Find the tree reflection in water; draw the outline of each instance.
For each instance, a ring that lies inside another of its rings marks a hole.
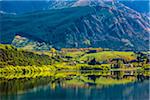
[[[25,75],[24,73],[24,76],[18,75],[17,74],[13,75],[11,74],[3,75],[3,77],[0,77],[0,92],[1,97],[5,96],[14,95],[24,94],[37,89],[41,87],[48,86],[46,85],[50,86],[50,90],[55,90],[59,87],[66,89],[69,88],[73,89],[76,88],[83,89],[85,88],[90,89],[94,88],[103,90],[104,88],[111,87],[118,85],[126,84],[126,85],[137,82],[142,82],[147,79],[149,79],[149,77],[143,74],[139,74],[135,71],[110,71],[106,72],[100,71],[75,71],[69,72],[69,71],[67,72],[46,72],[48,73],[44,75],[44,73],[40,75],[40,73],[32,73],[32,77],[29,77],[29,75]],[[128,94],[127,91],[132,91],[133,87],[127,87],[129,88],[124,90],[124,94]]]

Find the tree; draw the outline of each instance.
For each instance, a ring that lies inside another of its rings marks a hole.
[[[50,51],[52,54],[52,56],[53,58],[55,53],[56,55],[56,49],[55,48],[51,48]]]
[[[89,62],[87,63],[90,65],[96,65],[97,63],[96,59],[95,58],[93,59]]]
[[[117,63],[117,66],[120,68],[124,68],[124,64],[123,61],[119,60]]]
[[[136,55],[138,63],[139,68],[140,66],[144,66],[142,65],[146,63],[148,58],[147,55],[141,52],[137,52]]]

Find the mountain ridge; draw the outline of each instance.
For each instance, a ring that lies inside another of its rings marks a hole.
[[[90,6],[95,5],[95,6],[100,4],[104,4],[103,2],[107,3],[105,2],[108,1],[112,1],[110,0],[62,0],[64,1],[58,0],[50,0],[36,1],[32,0],[34,1],[13,1],[9,0],[11,1],[0,1],[0,6],[1,4],[0,11],[1,11],[9,13],[23,14],[24,13],[34,11],[41,10],[56,9],[69,8],[73,6],[84,6],[82,5],[86,6]],[[149,1],[145,0],[147,1],[138,1],[134,0],[130,1],[114,0],[120,3],[124,4],[129,7],[141,13],[149,13]],[[84,3],[79,3],[81,1]]]
[[[3,25],[1,30],[2,34],[2,38],[1,43],[11,43],[11,42],[15,36],[16,35],[20,35],[29,38],[37,40],[43,42],[51,44],[54,47],[60,49],[60,48],[75,47],[79,48],[82,47],[99,47],[108,48],[116,50],[148,50],[149,36],[149,25],[148,18],[135,11],[120,4],[116,4],[116,6],[98,6],[88,7],[90,6],[67,8],[63,9],[43,11],[39,12],[29,13],[23,15],[13,16],[6,16],[4,15],[1,21],[4,25]],[[4,30],[10,28],[8,27],[12,28],[9,30]],[[10,37],[10,40],[6,39],[6,38]],[[18,25],[19,23],[19,26],[15,26]]]

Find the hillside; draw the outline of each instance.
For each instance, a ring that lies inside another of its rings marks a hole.
[[[20,15],[13,15],[1,14],[1,18],[0,21],[1,25],[0,34],[0,39],[1,37],[0,43],[7,43],[11,44],[13,40],[16,35],[22,36],[34,41],[43,42],[52,46],[58,49],[62,48],[73,47],[97,47],[108,48],[116,50],[148,50],[149,37],[149,22],[147,17],[142,15],[131,9],[121,4],[117,3],[114,5],[110,4],[106,6],[100,5],[102,6],[95,6],[89,7],[89,6],[60,9],[55,10],[39,11],[33,12]]]
[[[81,57],[80,58],[81,61],[88,61],[94,58],[98,61],[104,62],[108,62],[112,60],[113,59],[117,58],[121,58],[125,60],[125,61],[129,61],[137,59],[136,58],[136,54],[132,52],[125,52],[111,51],[104,51],[102,52],[95,53],[89,54],[87,54]]]
[[[5,67],[9,65],[18,66],[29,66],[34,65],[38,66],[45,65],[49,65],[51,64],[53,59],[47,55],[41,54],[37,54],[33,52],[30,52],[22,50],[17,49],[10,45],[4,45],[0,44],[0,67]]]

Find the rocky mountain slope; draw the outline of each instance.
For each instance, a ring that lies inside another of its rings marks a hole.
[[[0,3],[0,11],[2,11],[8,13],[22,14],[23,13],[35,11],[41,10],[56,9],[68,8],[78,6],[91,6],[95,5],[94,6],[103,4],[108,3],[114,1],[119,2],[126,5],[127,6],[141,13],[148,13],[149,11],[149,0],[130,0],[132,1],[128,0],[38,0],[40,1],[36,0],[23,1],[21,0],[14,0],[16,1],[12,0],[7,1],[5,0],[1,0]]]
[[[58,49],[66,47],[100,47],[113,49],[118,50],[148,50],[150,25],[149,27],[149,19],[145,16],[119,3],[113,4],[111,3],[106,5],[88,6],[60,9],[34,12],[21,15],[13,15],[1,14],[1,20],[0,18],[1,27],[0,31],[1,33],[0,38],[0,43],[7,43],[11,44],[13,40],[16,35],[22,36],[32,40],[48,44]]]

